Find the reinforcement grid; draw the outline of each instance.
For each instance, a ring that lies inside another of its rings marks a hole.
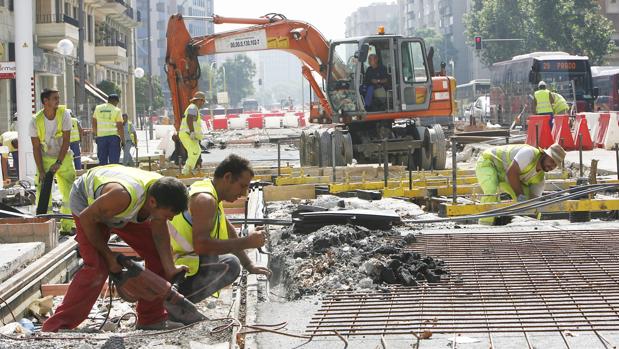
[[[409,245],[409,250],[444,260],[450,275],[444,275],[439,284],[410,287],[394,287],[385,292],[356,293],[352,292],[337,292],[325,296],[321,307],[314,315],[306,331],[308,335],[318,336],[349,335],[387,335],[421,333],[428,331],[435,333],[479,333],[520,332],[527,336],[527,332],[558,332],[565,338],[565,334],[574,331],[619,330],[619,230],[606,231],[580,231],[427,235],[419,237],[417,242]]]

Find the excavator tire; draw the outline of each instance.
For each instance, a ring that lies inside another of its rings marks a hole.
[[[332,137],[330,130],[322,130],[319,135],[320,153],[320,167],[328,167],[332,166],[332,141],[331,137]]]
[[[436,124],[433,127],[435,137],[435,141],[433,146],[434,160],[434,164],[433,168],[437,170],[441,170],[445,169],[446,165],[447,153],[447,143],[443,129],[442,125]]]
[[[346,164],[345,152],[344,143],[344,136],[341,130],[336,130],[332,131],[332,136],[333,140],[332,145],[335,146],[335,160],[336,166],[345,166]]]
[[[353,151],[352,138],[350,134],[346,132],[343,136],[344,151],[345,157],[345,164],[352,164],[353,160]]]
[[[319,135],[317,131],[312,134],[308,134],[308,141],[306,145],[306,156],[308,161],[308,165],[313,166],[320,166],[319,160],[320,148],[319,139]]]
[[[434,140],[434,132],[431,133],[429,129],[425,127],[418,127],[420,138],[422,142],[422,147],[418,149],[418,162],[417,162],[422,170],[430,170],[432,166],[433,153],[432,152],[432,144]]]
[[[307,145],[307,135],[305,131],[302,131],[300,136],[299,143],[299,157],[300,165],[301,167],[306,166],[308,166],[308,163],[305,149]]]

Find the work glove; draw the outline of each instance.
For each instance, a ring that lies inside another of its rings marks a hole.
[[[527,196],[523,194],[519,194],[517,198],[517,202],[523,202],[528,200]]]
[[[195,141],[196,140],[197,140],[195,133],[196,132],[191,132],[190,135],[190,139]]]

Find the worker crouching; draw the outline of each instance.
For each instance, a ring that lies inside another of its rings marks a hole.
[[[268,275],[272,272],[267,268],[254,265],[245,252],[246,249],[263,247],[265,240],[265,234],[261,227],[243,237],[239,237],[235,229],[226,218],[223,206],[223,201],[233,202],[247,193],[250,182],[254,174],[247,160],[236,155],[232,154],[219,164],[215,170],[213,179],[202,180],[194,183],[189,190],[189,209],[173,218],[170,230],[176,265],[184,265],[188,267],[187,277],[178,289],[186,298],[195,303],[206,298],[232,282],[239,276],[241,264],[249,273]]]
[[[541,196],[545,183],[545,173],[554,170],[565,159],[565,151],[560,145],[555,143],[545,150],[525,144],[498,146],[487,150],[480,156],[476,168],[476,176],[484,195],[481,199],[482,203],[498,202],[497,194],[506,193],[519,202]],[[492,225],[495,221],[494,217],[481,218],[479,223]]]
[[[167,221],[172,219],[177,214],[186,210],[188,197],[186,187],[177,179],[170,177],[163,177],[159,174],[119,165],[109,165],[93,168],[77,179],[71,188],[71,209],[77,228],[76,238],[84,265],[76,274],[70,284],[62,303],[57,309],[54,315],[43,324],[43,331],[54,332],[60,329],[71,329],[77,327],[88,315],[100,293],[109,273],[118,274],[123,269],[118,261],[118,255],[112,252],[107,244],[109,237],[112,232],[122,238],[145,262],[145,267],[154,273],[168,280],[172,280],[177,274],[187,269],[183,267],[175,267],[172,256]],[[137,300],[137,329],[165,329],[179,327],[183,324],[168,321],[163,297],[152,300]]]

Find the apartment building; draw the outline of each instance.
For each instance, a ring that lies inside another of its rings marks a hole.
[[[394,34],[398,34],[399,30],[399,20],[398,5],[395,3],[373,3],[371,5],[359,8],[345,19],[345,36],[350,37],[372,35],[376,34],[378,26],[384,26],[386,33]]]
[[[134,9],[133,0],[84,0],[84,59],[86,66],[86,104],[83,108],[85,115],[90,115],[95,106],[103,101],[106,96],[95,86],[104,80],[111,81],[120,88],[121,108],[132,116],[135,114],[134,82],[133,73],[135,65],[133,51],[134,39],[134,31],[140,20],[140,14]],[[76,89],[80,87],[77,75],[77,48],[79,44],[79,0],[31,0],[33,5],[34,59],[34,90],[36,96],[43,88],[55,88],[60,91],[62,103],[77,111]],[[0,28],[4,29],[0,35],[0,42],[4,48],[0,61],[14,61],[14,14],[12,10],[12,1],[0,0]],[[0,80],[0,131],[8,128],[10,118],[16,110],[13,79]],[[58,42],[63,39],[69,39],[74,45],[73,52],[65,56],[58,49]],[[34,105],[35,109],[41,108],[41,103],[37,98]]]

